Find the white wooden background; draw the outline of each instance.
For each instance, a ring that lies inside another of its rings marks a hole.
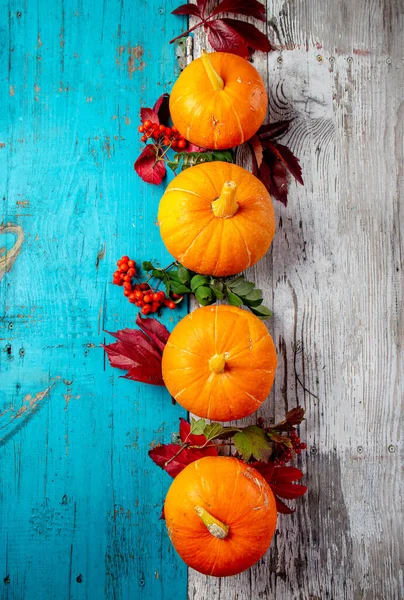
[[[249,275],[264,289],[266,302],[275,313],[269,326],[277,346],[279,361],[274,391],[259,414],[272,420],[300,402],[307,410],[307,419],[301,428],[301,437],[309,443],[307,453],[298,460],[310,492],[298,501],[295,516],[279,516],[277,535],[268,554],[256,567],[238,577],[215,579],[189,571],[189,598],[193,600],[255,600],[269,598],[279,600],[394,600],[404,598],[403,570],[403,516],[402,455],[403,341],[402,206],[404,195],[404,4],[403,0],[267,0],[267,24],[262,26],[278,49],[269,55],[254,54],[253,62],[268,84],[270,121],[294,117],[294,125],[284,139],[302,161],[305,188],[291,182],[288,208],[276,203],[278,227],[272,250]],[[292,345],[302,341],[305,351],[297,356],[297,369],[306,386],[318,396],[318,400],[303,392],[294,375]],[[200,56],[202,47],[210,48],[199,29],[194,41],[194,57]]]

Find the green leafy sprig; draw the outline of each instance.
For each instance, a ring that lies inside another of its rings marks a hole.
[[[233,163],[233,156],[231,151],[206,151],[202,152],[179,152],[174,155],[173,160],[167,161],[167,166],[175,173],[180,166],[182,171],[183,171],[190,167],[207,162],[219,161]]]
[[[262,290],[255,287],[255,283],[247,281],[243,275],[229,278],[216,278],[212,276],[198,274],[186,268],[179,263],[175,263],[164,269],[159,268],[148,261],[143,263],[143,269],[151,274],[150,276],[162,281],[166,288],[167,295],[173,294],[180,295],[193,293],[201,306],[207,306],[226,298],[230,304],[237,307],[246,306],[257,316],[262,319],[266,319],[272,315],[271,311],[263,304]],[[176,301],[181,301],[181,298]]]

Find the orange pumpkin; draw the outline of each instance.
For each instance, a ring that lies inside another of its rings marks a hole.
[[[169,536],[175,548],[185,563],[203,574],[217,576],[228,576],[237,574],[249,568],[259,560],[269,548],[276,526],[277,514],[274,496],[270,487],[260,473],[251,467],[232,457],[205,457],[188,465],[174,480],[167,494],[164,507],[165,518]]]
[[[233,54],[217,52],[209,54],[205,53],[186,67],[177,80],[171,92],[169,104],[173,123],[184,137],[191,142],[204,148],[217,149],[231,148],[243,143],[254,135],[264,120],[268,103],[267,95],[263,81],[257,70],[246,60]]]
[[[242,419],[257,410],[268,395],[273,383],[277,363],[275,347],[271,337],[262,321],[250,312],[228,305],[216,305],[200,308],[184,317],[176,326],[170,336],[163,352],[162,365],[163,380],[168,389],[177,402],[189,411],[201,417],[219,421]]]
[[[180,173],[168,186],[160,202],[158,218],[162,238],[169,252],[186,267],[198,273],[220,276],[233,275],[255,264],[267,251],[272,241],[275,231],[275,215],[271,198],[263,184],[253,175],[237,165],[217,161],[194,166]]]

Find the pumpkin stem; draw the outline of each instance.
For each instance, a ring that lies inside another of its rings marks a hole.
[[[214,90],[217,91],[223,90],[224,86],[224,82],[212,65],[211,61],[210,61],[208,53],[203,49],[201,58],[207,74],[211,84]]]
[[[219,539],[223,539],[226,538],[229,532],[229,526],[223,523],[212,515],[206,510],[200,506],[196,506],[195,509],[196,512],[201,519],[204,524],[207,528],[210,534]]]
[[[209,370],[217,374],[222,373],[224,370],[226,362],[223,354],[216,354],[210,358],[209,361]]]
[[[212,209],[215,216],[221,218],[228,218],[233,216],[237,212],[239,205],[236,199],[237,185],[234,181],[228,181],[224,183],[220,197],[216,200],[212,202]]]

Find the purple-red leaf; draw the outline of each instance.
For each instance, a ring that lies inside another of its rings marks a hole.
[[[275,123],[265,124],[260,127],[257,133],[258,136],[261,141],[267,139],[274,139],[274,138],[284,134],[288,129],[293,119],[289,120],[285,120],[276,122]]]
[[[187,144],[185,148],[181,151],[188,153],[189,152],[205,152],[206,150],[206,148],[201,147],[191,143],[192,142],[187,142]]]
[[[201,449],[188,448],[179,444],[167,444],[158,446],[149,451],[149,455],[152,460],[172,477],[176,477],[187,465],[205,456],[215,456],[218,454],[216,448],[211,445]]]
[[[200,16],[200,12],[197,6],[193,4],[184,4],[172,11],[172,14],[177,15],[192,15],[201,17]]]
[[[282,162],[276,158],[277,157],[265,148],[263,161],[259,170],[259,178],[263,183],[273,197],[287,206],[288,181],[286,168]]]
[[[158,159],[157,156],[158,149],[155,145],[147,144],[135,163],[134,168],[136,172],[145,182],[157,185],[161,183],[166,173],[166,168],[164,159]]]
[[[281,484],[270,482],[270,485],[274,494],[282,498],[289,499],[295,499],[305,494],[307,490],[307,486],[302,485],[298,484],[287,483]]]
[[[247,59],[249,55],[249,50],[242,37],[222,19],[217,19],[213,21],[205,23],[205,28],[208,32],[208,40],[215,51],[232,53]]]
[[[292,514],[296,511],[289,507],[279,498],[275,495],[276,506],[278,513],[285,514]]]
[[[139,313],[136,319],[136,323],[151,340],[156,348],[162,353],[169,337],[170,333],[163,324],[156,319],[152,318],[142,318]]]
[[[210,16],[214,16],[223,13],[230,13],[253,17],[264,22],[266,21],[266,17],[265,6],[256,0],[250,0],[247,2],[244,0],[222,0],[212,13]]]
[[[272,49],[271,45],[266,35],[257,29],[257,27],[247,22],[228,18],[224,18],[220,20],[236,33],[242,40],[244,44],[250,48],[264,52],[270,52]]]
[[[159,123],[163,124],[167,126],[170,115],[169,108],[169,94],[164,92],[158,99],[155,104],[153,108],[154,113],[158,115]]]
[[[159,119],[157,112],[153,109],[149,108],[141,108],[140,111],[140,118],[143,123],[145,120],[149,120],[153,123],[160,124]]]
[[[207,3],[207,0],[197,0],[197,6],[202,17],[204,17]]]
[[[268,149],[271,153],[281,161],[289,171],[301,185],[305,185],[302,178],[302,170],[300,166],[299,161],[287,146],[280,144],[280,143],[268,140],[261,140],[263,146]]]

